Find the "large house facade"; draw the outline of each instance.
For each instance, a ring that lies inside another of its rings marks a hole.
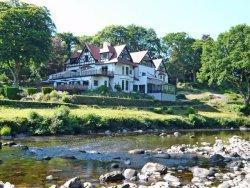
[[[82,50],[75,52],[71,58],[66,63],[66,70],[49,76],[49,82],[53,83],[53,86],[59,90],[64,90],[72,88],[76,88],[80,90],[88,90],[95,89],[103,85],[107,86],[113,91],[121,90],[124,92],[136,92],[145,93],[154,97],[155,99],[165,101],[175,101],[175,87],[169,84],[168,83],[168,75],[165,69],[163,59],[152,59],[147,51],[131,52],[130,53],[126,45],[113,46],[105,42],[102,48],[100,48],[91,44],[85,44]]]

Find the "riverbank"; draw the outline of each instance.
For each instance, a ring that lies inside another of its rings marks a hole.
[[[247,175],[249,168],[249,132],[243,131],[231,131],[209,132],[205,132],[194,132],[174,134],[156,135],[110,136],[74,136],[52,137],[27,137],[14,139],[17,145],[4,145],[0,154],[0,159],[2,163],[0,166],[0,180],[8,181],[14,184],[18,187],[42,187],[61,186],[68,180],[75,177],[79,177],[76,182],[81,185],[101,186],[108,187],[114,186],[119,187],[125,187],[152,186],[156,188],[160,186],[169,187],[197,186],[208,187],[228,184],[232,187],[237,186],[243,186],[247,179]]]

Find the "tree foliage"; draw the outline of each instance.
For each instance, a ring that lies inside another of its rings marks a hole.
[[[167,68],[169,72],[172,79],[176,80],[187,81],[191,81],[195,80],[196,74],[200,67],[200,59],[201,49],[194,45],[196,41],[196,40],[190,37],[187,33],[183,32],[178,32],[180,33],[170,33],[164,36],[162,42],[164,54],[168,62]]]
[[[50,17],[49,11],[44,7],[39,7],[34,5],[23,3],[19,3],[18,1],[2,2],[1,0],[0,5],[0,58],[1,66],[9,69],[13,78],[13,82],[16,86],[19,82],[20,72],[25,68],[30,70],[33,66],[33,69],[38,70],[40,65],[48,60],[50,56],[51,48],[51,36],[53,31],[55,27]]]
[[[243,24],[231,28],[230,30],[219,35],[217,41],[209,40],[204,43],[202,57],[202,66],[198,75],[199,80],[204,81],[208,81],[208,85],[215,84],[220,85],[228,82],[236,87],[245,99],[245,104],[249,106],[250,96],[250,26]]]

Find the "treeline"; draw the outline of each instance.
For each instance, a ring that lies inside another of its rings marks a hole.
[[[18,0],[11,0],[9,1],[0,1],[0,82],[3,84],[26,85],[35,84],[47,79],[49,74],[55,73],[64,69],[66,60],[70,57],[75,50],[80,50],[86,42],[100,46],[105,41],[109,42],[114,45],[122,44],[126,44],[130,51],[136,51],[148,49],[152,57],[157,58],[164,58],[171,83],[184,82],[194,82],[198,81],[210,85],[226,85],[237,90],[245,98],[245,104],[249,105],[250,96],[250,26],[245,24],[234,26],[230,30],[220,34],[216,41],[208,35],[204,35],[199,39],[194,39],[185,32],[169,33],[161,38],[159,38],[153,29],[135,25],[124,26],[116,25],[108,26],[92,36],[75,36],[71,33],[57,33],[55,25],[51,19],[48,9],[29,4],[19,2]]]

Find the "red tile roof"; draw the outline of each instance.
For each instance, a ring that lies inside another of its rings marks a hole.
[[[87,44],[86,42],[86,45],[92,55],[95,60],[99,61],[100,59],[100,48],[97,47],[91,44]]]

